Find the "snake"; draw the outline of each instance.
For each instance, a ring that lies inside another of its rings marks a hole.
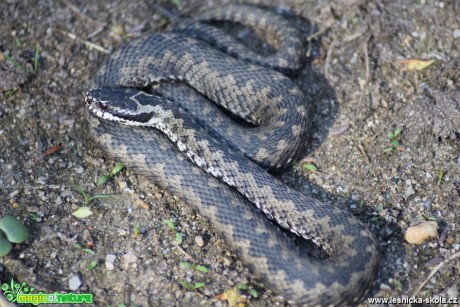
[[[281,299],[293,305],[318,306],[335,306],[357,302],[369,291],[376,277],[379,260],[377,241],[367,226],[348,211],[290,188],[273,175],[294,164],[305,151],[311,125],[312,107],[289,75],[300,68],[305,52],[301,32],[284,17],[270,10],[251,5],[235,4],[216,8],[179,20],[165,32],[147,34],[129,41],[106,58],[90,83],[84,98],[89,129],[96,142],[109,156],[120,161],[136,172],[145,176],[154,184],[168,190],[208,220],[230,248],[250,271],[254,278]],[[236,38],[215,25],[221,21],[238,23],[253,30],[261,39],[270,39],[275,52],[265,57],[250,50]],[[297,246],[287,232],[317,245],[328,255],[322,259],[315,258]]]

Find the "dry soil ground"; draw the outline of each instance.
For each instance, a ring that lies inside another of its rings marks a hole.
[[[23,280],[44,292],[65,291],[93,293],[98,304],[155,305],[226,305],[215,297],[239,284],[247,284],[258,291],[260,297],[251,299],[251,305],[283,305],[253,280],[251,275],[213,231],[213,227],[173,196],[149,183],[129,170],[124,170],[102,186],[96,184],[98,176],[109,173],[115,164],[98,149],[88,134],[85,120],[83,96],[86,85],[106,55],[125,41],[151,31],[161,31],[168,23],[145,1],[1,0],[0,6],[0,217],[9,214],[21,220],[31,232],[30,240],[16,246],[9,255],[0,259],[1,282],[11,279]],[[361,0],[331,1],[288,1],[281,6],[299,13],[313,25],[305,28],[309,50],[307,68],[295,79],[315,108],[313,133],[304,160],[279,178],[302,192],[351,210],[368,225],[378,239],[382,260],[377,281],[370,296],[396,297],[411,296],[421,284],[417,297],[459,297],[460,258],[445,261],[435,275],[423,283],[435,266],[460,251],[460,118],[459,113],[460,5],[459,1],[371,1]],[[440,236],[420,245],[409,244],[403,239],[406,228],[426,220],[438,221]],[[92,200],[89,204],[94,214],[85,219],[77,219],[70,214],[86,203],[74,186],[79,186],[90,195],[113,195],[109,198]],[[178,9],[171,0],[162,4],[177,13],[218,5],[220,1],[195,2],[183,0]],[[430,66],[420,71],[407,68],[407,59],[434,60]],[[400,145],[384,152],[391,144],[388,133],[401,128]],[[179,266],[182,260],[209,268],[208,274]],[[184,239],[180,246],[165,222],[171,219]],[[303,169],[306,160],[318,166],[317,173]],[[206,284],[195,291],[188,286],[197,282]],[[88,268],[94,260],[97,266]]]

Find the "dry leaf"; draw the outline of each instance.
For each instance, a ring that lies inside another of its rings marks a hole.
[[[59,144],[56,144],[46,149],[44,153],[43,154],[44,156],[48,156],[53,154],[57,152],[61,149],[61,143],[57,143]]]
[[[225,300],[228,302],[228,306],[231,307],[245,307],[246,297],[244,296],[239,295],[239,290],[235,287],[230,289],[224,293],[217,295],[216,298],[220,300]]]
[[[408,60],[404,60],[396,61],[396,64],[398,64],[402,65],[405,70],[414,70],[421,71],[429,66],[434,63],[434,60],[429,60],[407,59]]]
[[[72,215],[78,218],[83,219],[91,215],[92,213],[92,212],[89,207],[81,207],[72,213]]]

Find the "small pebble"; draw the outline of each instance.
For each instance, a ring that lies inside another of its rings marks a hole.
[[[127,182],[125,181],[119,181],[118,184],[120,188],[120,189],[124,190],[123,189],[127,188]]]
[[[124,270],[128,270],[131,264],[135,264],[137,260],[137,256],[136,256],[132,254],[126,254],[122,256],[121,262],[121,266]]]
[[[449,244],[453,244],[455,241],[455,237],[451,236],[450,236],[446,238],[446,243]]]
[[[61,193],[61,197],[65,198],[66,197],[71,196],[73,194],[71,190],[66,190]]]
[[[405,198],[407,198],[412,195],[415,194],[415,190],[413,189],[412,185],[411,185],[407,186],[407,187],[405,191]]]
[[[427,240],[432,238],[436,238],[438,237],[438,233],[437,229],[438,227],[437,222],[433,221],[428,221],[430,222],[425,222],[408,228],[406,232],[405,237],[406,241],[412,244],[421,244]]]
[[[229,258],[225,257],[223,257],[224,265],[225,266],[230,266],[231,262],[231,260]]]
[[[200,236],[196,236],[195,238],[195,242],[199,247],[203,247],[204,245],[204,241],[202,237]]]
[[[117,257],[113,254],[107,254],[106,257],[105,263],[106,269],[110,271],[114,269],[114,262],[116,258]]]
[[[20,190],[16,190],[12,192],[9,194],[9,197],[10,199],[15,197],[15,196],[19,194]]]
[[[460,38],[460,29],[455,29],[453,32],[453,37],[456,38]]]
[[[69,289],[73,291],[75,291],[79,289],[82,283],[79,277],[80,276],[74,275],[69,279]]]
[[[124,35],[125,31],[124,27],[122,25],[118,24],[118,25],[113,26],[111,30],[113,34],[120,37]]]
[[[392,287],[384,283],[383,282],[380,286],[380,290],[385,291],[392,291]]]

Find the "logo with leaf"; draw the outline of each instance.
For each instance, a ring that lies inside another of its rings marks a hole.
[[[18,283],[13,280],[15,279],[11,279],[10,283],[3,283],[1,287],[3,294],[9,302],[14,303],[18,300],[17,299],[18,294],[32,294],[35,289],[34,287],[30,287],[26,282],[22,281],[22,283]]]

